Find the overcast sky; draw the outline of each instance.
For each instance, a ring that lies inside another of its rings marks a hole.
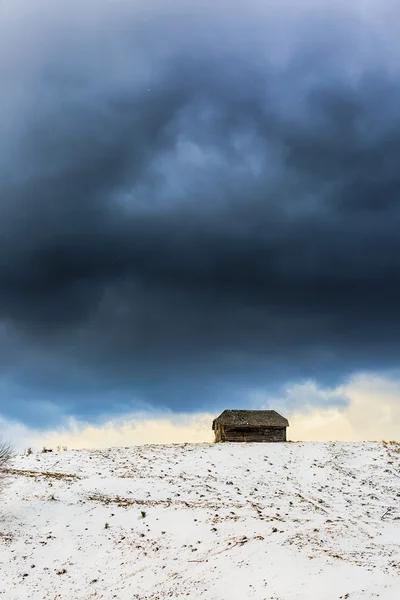
[[[400,14],[397,2],[309,0],[295,4],[279,1],[218,2],[69,0],[2,0],[0,10],[0,417],[34,428],[58,427],[67,417],[93,422],[106,415],[114,419],[132,411],[215,414],[225,408],[276,407],[282,397],[287,410],[301,410],[301,399],[283,391],[306,381],[340,391],[311,401],[339,410],[350,402],[342,386],[362,371],[393,379],[400,360],[400,45],[397,32]]]

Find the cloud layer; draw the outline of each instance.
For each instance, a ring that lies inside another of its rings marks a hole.
[[[205,410],[228,403],[240,405],[248,388],[269,385],[271,392],[289,379],[316,378],[330,385],[358,369],[394,368],[399,361],[400,243],[400,177],[397,163],[400,150],[399,46],[394,27],[399,10],[395,4],[354,3],[306,2],[297,7],[252,1],[245,10],[226,2],[189,11],[184,3],[72,2],[62,8],[44,0],[33,4],[4,2],[0,38],[0,66],[4,91],[0,100],[0,200],[0,360],[4,387],[14,402],[3,409],[11,417],[32,393],[46,402],[55,399],[62,415],[77,414],[85,418],[117,402],[123,411],[145,404],[180,411]]]
[[[294,441],[359,441],[400,440],[400,376],[384,377],[360,373],[336,388],[321,387],[312,381],[303,382],[283,389],[280,395],[275,397],[260,393],[248,399],[248,406],[255,408],[274,408],[289,418],[288,439]],[[38,451],[44,446],[55,449],[59,446],[66,446],[70,449],[95,448],[151,444],[213,442],[211,424],[217,413],[174,414],[170,411],[143,411],[123,414],[117,417],[103,416],[91,422],[71,418],[45,430],[29,427],[20,422],[0,419],[0,427],[18,451],[31,447]]]

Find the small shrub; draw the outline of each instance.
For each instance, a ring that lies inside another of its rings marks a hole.
[[[9,473],[9,468],[12,457],[13,458],[14,454],[12,446],[0,437],[0,486],[5,483],[6,478]]]
[[[147,515],[146,511],[141,511],[141,517],[144,519],[146,516]]]
[[[104,529],[108,529],[109,528],[109,524],[107,521],[104,525]]]

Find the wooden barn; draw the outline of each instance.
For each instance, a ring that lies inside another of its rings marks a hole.
[[[288,420],[273,410],[225,410],[212,422],[212,428],[215,434],[215,442],[286,442],[286,429],[289,425]]]

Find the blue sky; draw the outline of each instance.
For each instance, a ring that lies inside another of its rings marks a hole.
[[[70,419],[94,425],[133,414],[170,415],[215,414],[228,407],[282,406],[287,411],[317,409],[347,410],[352,403],[346,387],[361,373],[386,382],[398,382],[400,319],[400,177],[398,166],[400,147],[399,45],[396,30],[400,11],[395,2],[301,2],[294,6],[284,2],[212,3],[97,1],[68,2],[4,0],[0,7],[0,369],[0,414],[4,422],[37,430],[61,427]],[[300,391],[306,382],[319,390],[312,401],[286,393],[291,386]]]

